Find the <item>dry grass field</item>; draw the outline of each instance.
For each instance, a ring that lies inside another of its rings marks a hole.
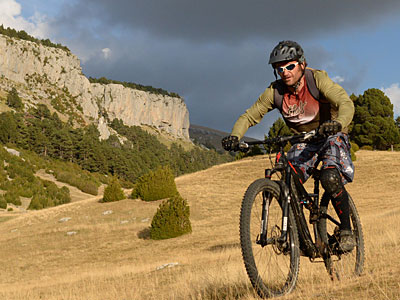
[[[61,206],[40,211],[0,213],[0,264],[1,268],[0,299],[66,299],[70,300],[119,299],[257,299],[251,287],[242,262],[239,244],[239,212],[242,197],[248,185],[254,180],[263,176],[263,170],[270,164],[266,156],[252,158],[213,167],[207,170],[178,177],[176,182],[181,195],[188,200],[191,210],[192,234],[164,241],[153,241],[148,239],[148,228],[160,202],[146,203],[139,200],[125,200],[113,203],[99,203],[97,198],[90,195],[85,199]],[[400,299],[400,153],[361,151],[357,153],[355,182],[347,186],[358,208],[364,231],[366,258],[364,275],[346,282],[330,281],[322,263],[311,263],[308,259],[302,258],[299,279],[296,290],[291,294],[279,299]]]

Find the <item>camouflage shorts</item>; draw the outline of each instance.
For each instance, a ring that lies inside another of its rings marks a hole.
[[[351,145],[350,144],[347,135],[342,133],[338,133],[329,137],[325,140],[313,143],[300,143],[293,145],[287,154],[289,161],[295,166],[301,169],[304,175],[305,180],[307,180],[309,176],[307,170],[313,167],[318,158],[322,163],[322,169],[335,166],[341,174],[343,184],[353,181],[354,175],[354,166],[351,159],[350,150]]]

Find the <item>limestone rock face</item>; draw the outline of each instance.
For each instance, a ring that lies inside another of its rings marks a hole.
[[[127,126],[138,125],[148,125],[164,131],[177,138],[189,139],[189,114],[185,103],[182,98],[156,94],[125,87],[119,84],[106,84],[92,83],[83,75],[79,59],[73,54],[62,49],[47,47],[28,41],[15,39],[0,35],[0,78],[6,78],[8,82],[16,83],[27,88],[20,93],[34,105],[36,100],[48,97],[49,101],[57,96],[49,92],[50,87],[67,93],[72,101],[64,105],[71,107],[88,123],[92,122],[97,124],[102,138],[107,138],[110,134],[110,130],[106,123],[116,118],[121,119]],[[1,87],[5,89],[10,89],[4,82]]]

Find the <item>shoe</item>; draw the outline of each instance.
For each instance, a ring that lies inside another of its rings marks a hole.
[[[344,252],[351,252],[354,248],[356,245],[355,241],[353,237],[352,232],[351,230],[341,230],[340,235],[339,249]]]

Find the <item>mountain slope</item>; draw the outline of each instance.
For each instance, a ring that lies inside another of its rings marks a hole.
[[[206,170],[181,176],[176,179],[178,190],[190,203],[193,233],[178,238],[161,241],[147,240],[148,228],[160,201],[149,203],[136,200],[125,200],[113,203],[100,203],[90,199],[40,211],[30,212],[8,220],[3,219],[0,229],[0,245],[3,280],[0,284],[0,299],[86,299],[258,299],[253,293],[243,266],[239,245],[238,226],[240,203],[247,186],[254,180],[264,175],[264,169],[270,164],[265,156],[255,157],[216,166]],[[311,264],[308,259],[302,259],[298,285],[293,294],[282,298],[287,299],[399,299],[400,253],[400,208],[398,204],[400,165],[400,152],[357,151],[355,182],[346,186],[356,202],[363,226],[366,252],[365,271],[363,277],[341,282],[331,282],[322,264]],[[60,222],[63,217],[70,217],[70,221]]]
[[[43,104],[47,105],[52,112],[57,111],[61,119],[70,120],[77,126],[94,124],[98,127],[102,139],[107,139],[113,131],[108,126],[111,121],[117,118],[123,120],[126,125],[133,126],[147,125],[167,133],[173,137],[188,140],[189,114],[184,100],[176,94],[166,92],[159,89],[139,90],[143,86],[104,80],[91,83],[87,77],[83,75],[79,59],[69,51],[64,48],[49,47],[43,44],[0,34],[0,95],[10,91],[14,86],[26,104],[26,108]]]
[[[231,133],[221,131],[207,127],[193,124],[190,124],[189,131],[189,135],[191,139],[200,144],[210,149],[214,149],[220,152],[226,151],[222,148],[221,143],[222,138],[229,135]],[[254,138],[246,137],[246,136],[242,139],[249,141],[255,140]]]

